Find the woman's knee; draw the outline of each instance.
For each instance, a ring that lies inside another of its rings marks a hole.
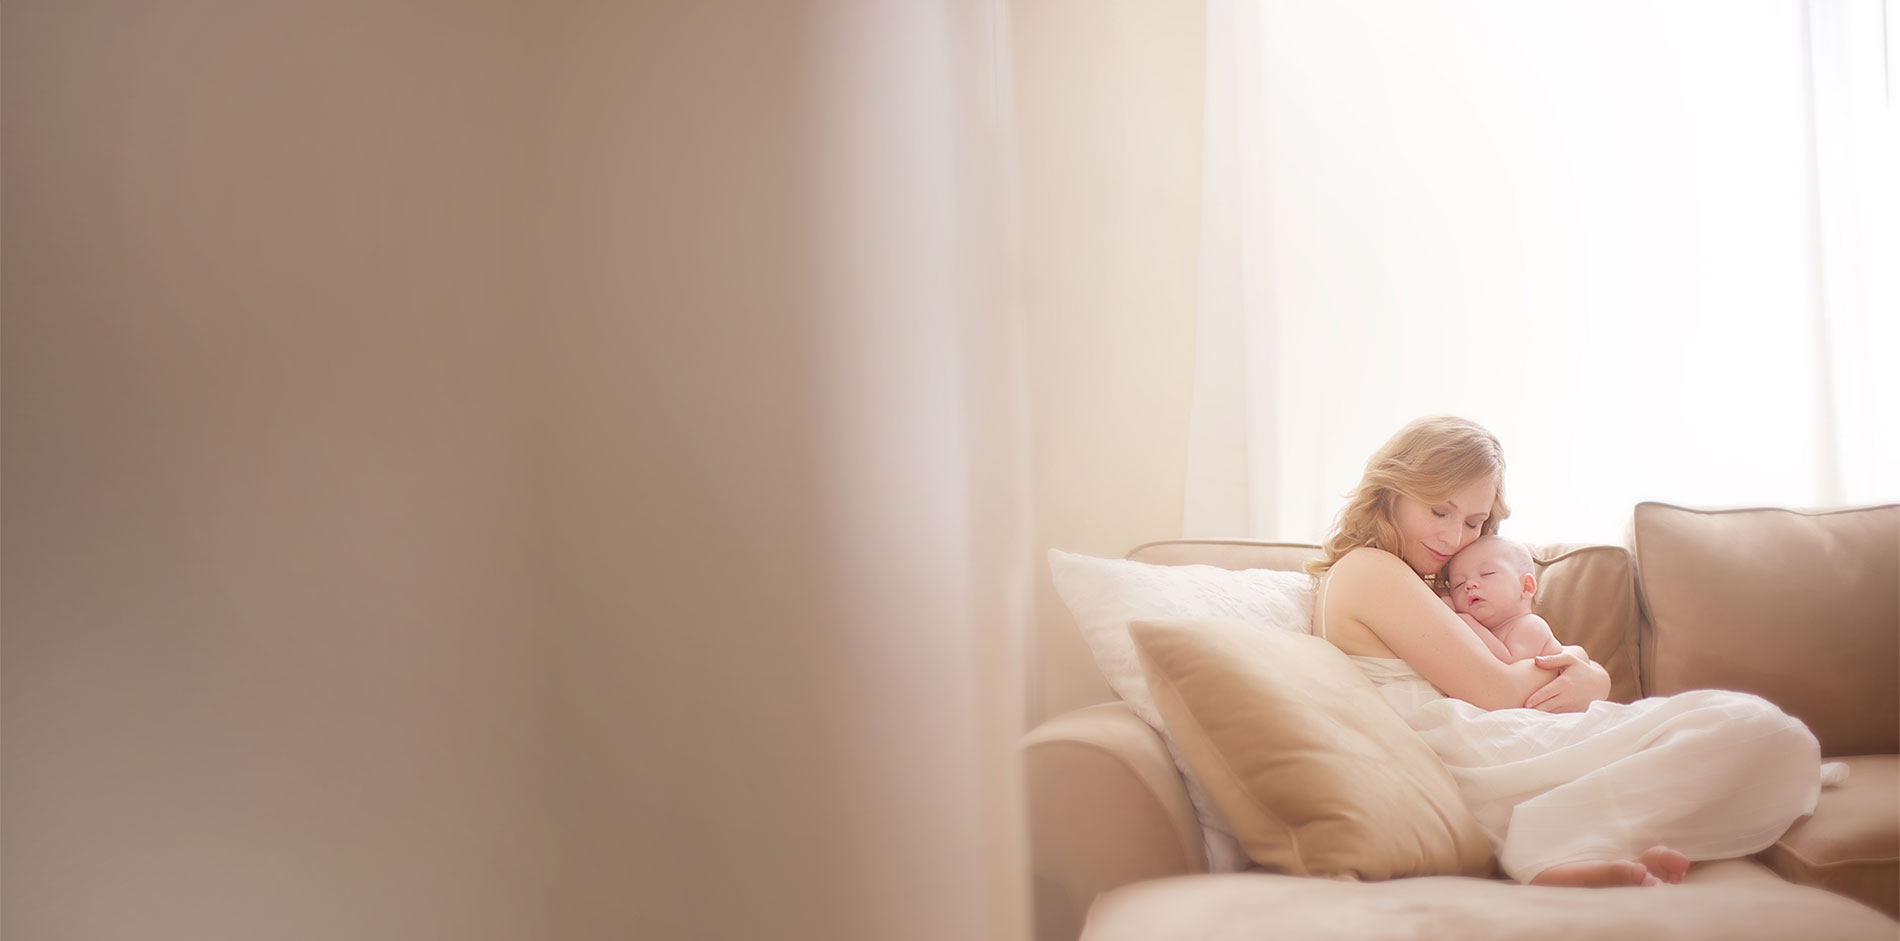
[[[1736,699],[1733,707],[1736,713],[1727,721],[1743,723],[1761,737],[1787,740],[1804,748],[1814,750],[1818,757],[1818,743],[1806,724],[1768,700],[1754,693],[1731,693]]]

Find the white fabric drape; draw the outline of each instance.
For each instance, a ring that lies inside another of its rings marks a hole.
[[[1372,449],[1407,420],[1426,413],[1460,413],[1490,426],[1507,448],[1513,535],[1532,541],[1621,539],[1632,503],[1830,505],[1900,497],[1900,399],[1891,366],[1900,359],[1894,167],[1900,165],[1879,0],[1519,4],[1478,0],[1433,4],[1210,1],[1196,380],[1183,531],[1313,541],[1322,535]]]

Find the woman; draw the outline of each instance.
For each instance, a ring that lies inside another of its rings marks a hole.
[[[1503,497],[1503,462],[1498,441],[1483,428],[1464,419],[1441,417],[1415,420],[1373,455],[1313,570],[1321,579],[1315,631],[1348,654],[1445,763],[1489,836],[1505,872],[1519,881],[1550,885],[1619,886],[1680,882],[1691,861],[1748,855],[1771,844],[1791,823],[1814,808],[1820,780],[1818,743],[1806,727],[1757,696],[1708,689],[1624,705],[1607,701],[1609,675],[1579,647],[1533,661],[1501,662],[1435,595],[1444,563],[1466,543],[1496,530],[1509,511]]]

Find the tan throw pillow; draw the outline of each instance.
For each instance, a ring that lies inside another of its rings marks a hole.
[[[1699,688],[1729,689],[1759,694],[1810,726],[1827,756],[1894,753],[1900,746],[1900,505],[1805,511],[1776,508],[1701,510],[1645,501],[1634,509],[1633,532],[1638,577],[1648,614],[1643,670],[1647,695],[1666,695]]]
[[[1491,848],[1442,763],[1378,694],[1370,682],[1329,642],[1312,636],[1253,630],[1230,620],[1140,621],[1129,628],[1156,704],[1173,738],[1250,858],[1268,870],[1299,875],[1351,876],[1369,880],[1422,875],[1490,875],[1495,867]]]

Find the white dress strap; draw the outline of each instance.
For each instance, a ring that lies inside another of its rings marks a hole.
[[[1325,605],[1328,587],[1330,583],[1331,570],[1329,568],[1327,573],[1321,578],[1315,610],[1315,619],[1318,637],[1326,639],[1325,620]]]

